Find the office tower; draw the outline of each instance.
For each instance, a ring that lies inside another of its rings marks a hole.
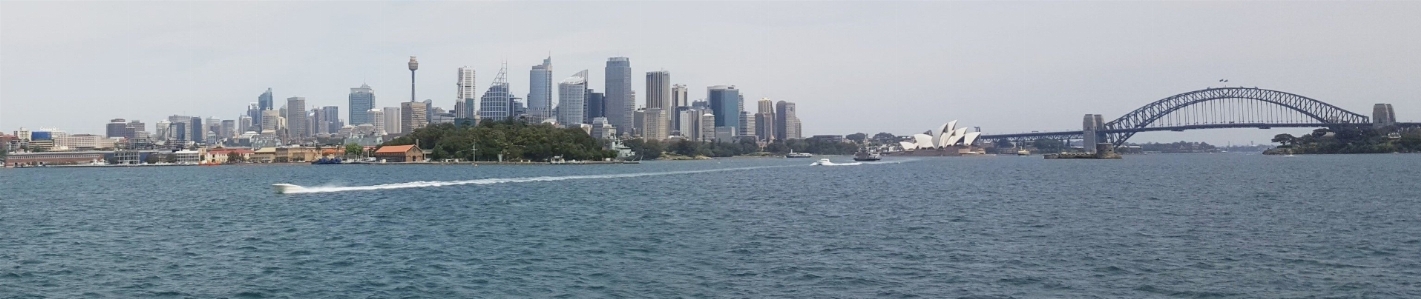
[[[321,108],[323,119],[322,117],[320,126],[323,126],[323,133],[333,134],[339,132],[344,123],[339,118],[338,106],[324,106]]]
[[[371,125],[372,125],[377,134],[383,135],[387,133],[385,120],[384,111],[380,109],[369,109],[366,113],[372,121]]]
[[[254,121],[260,118],[260,114],[262,110],[259,108],[259,104],[255,102],[250,102],[247,110],[244,116],[250,118]],[[249,126],[247,127],[238,128],[241,130],[250,130],[253,128]]]
[[[588,93],[586,80],[587,70],[583,70],[559,83],[559,101],[557,111],[557,123],[565,127],[576,127],[584,122],[585,110],[585,97]]]
[[[671,130],[669,127],[670,122],[668,116],[669,112],[662,108],[646,108],[643,115],[644,119],[640,132],[643,137],[649,140],[664,140],[668,138]]]
[[[133,133],[125,119],[121,118],[111,119],[110,123],[106,124],[106,132],[105,136],[108,138],[125,138],[132,139]]]
[[[714,127],[740,127],[740,101],[741,97],[738,90],[733,86],[720,85],[708,87],[708,93],[709,105],[712,113],[715,115],[715,120]],[[736,132],[736,129],[731,130]]]
[[[418,63],[415,56],[411,56],[408,64],[408,68],[411,72],[411,96],[410,101],[412,102],[416,101],[415,90],[416,92],[415,78],[415,74],[418,67]]]
[[[402,115],[400,107],[383,107],[383,114],[385,119],[384,123],[387,134],[398,134],[402,132],[402,124],[401,119]]]
[[[260,111],[270,110],[274,109],[272,92],[272,88],[268,88],[265,92],[260,95],[258,99],[258,111],[253,117],[255,122],[263,123],[262,115]]]
[[[646,131],[646,126],[645,122],[646,118],[646,108],[638,108],[633,113],[633,126],[636,130],[633,132],[627,132],[634,136],[644,136]]]
[[[682,120],[680,111],[681,112],[687,109],[682,109],[690,106],[688,95],[688,91],[685,85],[678,84],[671,86],[671,105],[667,110],[672,112],[671,123],[671,127],[679,131]]]
[[[476,84],[475,82],[476,74],[474,69],[467,67],[460,67],[458,70],[458,81],[456,81],[457,91],[456,101],[460,102],[456,109],[456,116],[459,118],[475,118],[477,109]]]
[[[776,132],[774,105],[773,101],[767,98],[763,98],[757,102],[758,109],[754,118],[756,125],[755,135],[762,141],[771,142],[775,141],[778,135]]]
[[[423,102],[410,101],[401,103],[400,111],[401,119],[401,133],[406,134],[412,133],[416,129],[425,127],[428,123],[427,115],[427,108]]]
[[[596,92],[589,88],[584,100],[585,100],[585,113],[584,120],[590,121],[595,118],[600,117],[605,117],[605,97],[603,93]]]
[[[654,71],[646,73],[645,108],[667,108],[672,106],[671,99],[672,95],[670,82],[669,72],[665,71]]]
[[[194,141],[200,143],[205,142],[205,132],[206,128],[203,124],[203,119],[200,117],[191,117],[190,121],[187,123],[188,135],[186,140]]]
[[[275,133],[280,128],[279,123],[279,111],[273,110],[262,110],[262,123],[260,124],[260,128],[259,133]]]
[[[190,133],[191,133],[187,122],[175,122],[171,123],[170,122],[169,131],[172,136],[168,139],[175,140],[180,143],[184,143],[191,140],[189,138]]]
[[[239,135],[247,131],[251,131],[254,125],[253,118],[249,116],[243,115],[237,120],[238,126],[234,132],[234,135]],[[260,129],[255,130],[259,131]]]
[[[801,139],[800,126],[800,122],[796,115],[795,103],[781,100],[776,103],[776,116],[775,131],[777,134],[776,139],[780,140]]]
[[[367,111],[375,108],[375,97],[373,93],[373,89],[366,84],[362,84],[359,88],[351,88],[348,98],[348,107],[349,111],[348,120],[351,125],[356,126],[375,122],[368,116]]]
[[[677,112],[677,118],[683,120],[676,124],[676,131],[680,132],[680,134],[688,140],[698,140],[697,138],[699,131],[696,123],[698,122],[701,111],[687,108]]]
[[[510,118],[524,117],[526,121],[527,111],[525,103],[522,98],[516,97],[510,97],[509,103],[511,108],[510,111]]]
[[[598,139],[614,139],[617,134],[615,127],[611,125],[606,117],[597,117],[592,119],[591,124],[591,136]]]
[[[503,121],[514,115],[512,97],[509,93],[509,85],[506,80],[506,74],[507,68],[505,64],[500,70],[495,79],[480,100],[478,115],[481,120],[488,121]]]
[[[634,129],[633,113],[635,106],[631,84],[631,69],[629,59],[625,57],[612,57],[606,62],[605,73],[605,81],[604,114],[619,133],[624,134]]]
[[[236,132],[237,128],[237,121],[233,120],[221,120],[221,128],[218,134],[218,139],[230,138],[237,135]]]
[[[437,109],[433,103],[433,99],[427,99],[423,101],[426,113],[425,118],[427,120],[433,120],[435,113],[435,109]]]
[[[714,114],[710,111],[704,111],[701,115],[699,122],[697,124],[700,130],[698,136],[698,140],[703,141],[710,141],[715,139],[715,124],[717,120]]]
[[[307,111],[305,105],[305,97],[291,97],[287,99],[285,120],[287,124],[287,134],[288,138],[299,139],[310,136],[310,131],[307,125]]]
[[[550,57],[544,59],[542,64],[533,66],[530,72],[530,90],[527,96],[527,107],[530,122],[540,122],[545,119],[551,118],[552,100],[552,71]]]
[[[742,136],[755,137],[755,125],[754,118],[748,112],[744,111],[740,111],[739,114],[740,124],[738,127],[737,136]]]

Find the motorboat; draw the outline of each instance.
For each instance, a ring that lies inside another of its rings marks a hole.
[[[829,160],[831,159],[821,159],[811,164],[811,166],[818,166],[833,165],[833,163]]]
[[[311,162],[312,165],[325,165],[338,164],[342,164],[341,159],[332,157],[328,158],[324,157]]]

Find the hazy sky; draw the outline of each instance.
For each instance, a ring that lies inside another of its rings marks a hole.
[[[749,110],[760,97],[797,102],[806,135],[889,132],[901,134],[920,132],[954,119],[991,133],[1079,129],[1082,114],[1096,113],[1112,119],[1155,100],[1231,80],[1231,84],[1288,91],[1369,115],[1372,103],[1393,103],[1400,120],[1421,120],[1421,2],[1169,2],[1157,3],[1087,2],[442,2],[0,2],[0,129],[57,128],[74,133],[101,133],[109,118],[139,119],[151,125],[174,114],[235,119],[267,87],[273,88],[279,107],[286,97],[305,96],[310,106],[340,105],[344,120],[349,89],[366,82],[376,90],[378,108],[409,100],[408,56],[420,57],[418,97],[450,110],[456,99],[456,67],[475,67],[480,95],[505,59],[514,92],[522,97],[528,90],[529,68],[551,52],[556,82],[581,70],[589,70],[591,88],[603,90],[603,67],[608,56],[631,57],[634,90],[643,91],[645,71],[668,70],[674,83],[689,85],[693,99],[704,98],[707,85],[734,84],[745,94]],[[1132,141],[1202,140],[1216,143],[1266,141],[1275,133],[1307,130],[1209,130],[1180,133],[1140,133]]]

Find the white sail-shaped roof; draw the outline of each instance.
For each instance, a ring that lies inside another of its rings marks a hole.
[[[959,142],[961,141],[964,136],[954,134],[954,135],[945,142],[946,146],[951,146],[955,145]]]
[[[954,120],[949,122],[943,130],[944,135],[945,134],[949,132],[953,132],[956,128],[957,120]]]
[[[932,143],[933,137],[929,135],[925,134],[915,134],[913,136],[918,148],[932,148],[936,146]]]
[[[968,146],[972,146],[981,134],[981,132],[970,132],[972,133],[967,133],[965,134],[965,138],[963,142],[964,145]]]
[[[933,135],[932,143],[936,145],[941,145],[942,141],[949,137],[944,135],[952,130],[949,127],[951,123],[945,123],[938,129],[940,130],[930,131]]]
[[[900,142],[900,146],[905,150],[914,150],[918,147],[916,143],[903,141],[904,142]]]

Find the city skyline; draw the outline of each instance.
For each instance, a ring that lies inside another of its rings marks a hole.
[[[563,70],[589,69],[588,87],[605,87],[601,70],[608,57],[628,57],[636,62],[631,69],[631,91],[647,96],[641,74],[659,69],[677,73],[673,83],[687,85],[693,100],[704,100],[697,90],[718,84],[737,85],[747,99],[771,98],[801,104],[805,135],[889,132],[906,135],[947,118],[962,119],[999,133],[1078,128],[1080,114],[1093,113],[1112,119],[1154,100],[1231,81],[1230,86],[1255,86],[1301,94],[1363,114],[1375,103],[1393,103],[1399,120],[1421,120],[1421,87],[1413,85],[1421,74],[1404,66],[1421,64],[1421,33],[1385,29],[1421,27],[1421,22],[1408,17],[1421,9],[1416,3],[1060,3],[1033,5],[982,3],[768,3],[763,10],[747,11],[745,3],[632,5],[617,3],[372,3],[350,4],[314,3],[4,3],[0,48],[7,58],[0,66],[0,130],[55,128],[72,132],[103,132],[107,119],[122,118],[152,123],[172,114],[237,119],[260,92],[272,87],[275,98],[305,97],[307,107],[344,106],[350,87],[367,83],[380,94],[374,108],[395,107],[407,90],[402,63],[406,56],[420,56],[419,100],[431,99],[438,108],[453,109],[454,69],[466,65],[489,74],[504,60],[517,66],[533,65],[551,52]],[[442,39],[451,29],[515,19],[578,21],[602,11],[624,11],[653,18],[665,29],[644,28],[629,20],[576,28],[536,26],[507,32],[477,33],[479,42]],[[1226,131],[1141,134],[1139,141],[1262,141],[1281,130],[1232,130]],[[345,7],[370,19],[393,20],[415,15],[456,13],[490,17],[420,18],[414,22],[376,21],[368,25],[319,25],[345,16],[323,11],[333,6]],[[688,8],[730,13],[728,18],[703,24],[653,13]],[[89,89],[61,89],[80,74],[105,78]],[[310,21],[229,28],[246,20],[277,20],[310,15]],[[134,21],[114,15],[182,15],[177,20]],[[299,40],[302,34],[328,31],[337,39]],[[43,109],[49,102],[74,101],[78,109]],[[511,95],[527,94],[530,87],[511,79]],[[948,107],[942,116],[917,112],[932,106]],[[652,44],[636,40],[649,34],[669,39]],[[70,21],[43,18],[61,13],[73,16]]]

